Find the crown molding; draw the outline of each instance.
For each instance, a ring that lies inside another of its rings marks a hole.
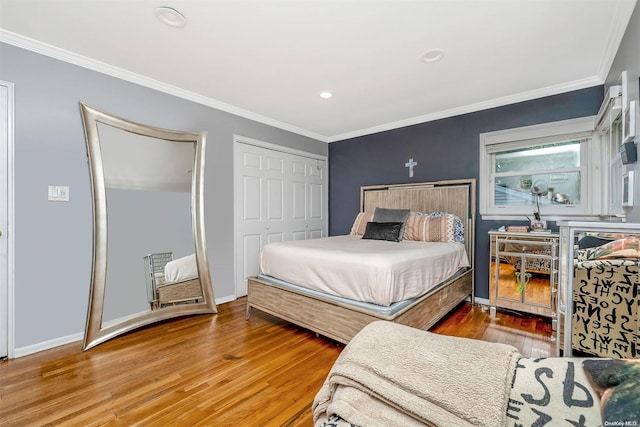
[[[561,84],[459,107],[371,127],[331,136],[321,135],[220,101],[119,68],[12,32],[0,29],[0,41],[18,47],[56,59],[156,90],[244,118],[326,143],[330,143],[446,118],[511,104],[586,88],[604,83],[607,74],[617,52],[617,47],[624,34],[625,25],[615,25],[609,40],[606,54],[601,67],[599,75]]]
[[[602,84],[604,80],[598,76],[592,76],[587,78],[534,90],[459,107],[434,113],[411,118],[369,128],[359,130],[329,137],[328,143],[334,142],[405,127],[441,119],[507,105],[572,91],[586,88]]]
[[[623,1],[615,2],[616,11],[613,16],[614,18],[612,24],[610,25],[611,31],[608,37],[604,55],[600,66],[598,75],[600,76],[603,82],[605,82],[610,71],[631,18],[636,4],[636,0],[631,0],[627,1]]]
[[[30,51],[117,78],[200,104],[260,123],[323,142],[329,142],[327,137],[247,110],[186,90],[124,69],[47,44],[0,28],[0,41]]]

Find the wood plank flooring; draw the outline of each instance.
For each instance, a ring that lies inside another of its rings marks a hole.
[[[241,299],[220,306],[218,315],[193,316],[162,323],[133,332],[82,353],[79,342],[16,359],[0,362],[0,426],[35,426],[52,425],[87,426],[119,425],[134,426],[312,426],[311,404],[331,366],[342,350],[342,346],[254,309],[249,322],[245,320],[245,300]],[[543,356],[551,353],[550,324],[547,320],[529,316],[523,317],[501,312],[492,320],[487,310],[463,303],[431,331],[438,333],[513,344],[526,356]]]

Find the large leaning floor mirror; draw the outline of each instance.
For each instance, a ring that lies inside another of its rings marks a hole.
[[[137,123],[98,110],[80,102],[80,107],[84,126],[92,187],[94,221],[92,281],[83,346],[85,350],[123,333],[156,322],[180,316],[217,312],[211,283],[204,230],[203,194],[206,132],[186,132],[163,129]]]

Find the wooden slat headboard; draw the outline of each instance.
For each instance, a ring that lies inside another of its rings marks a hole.
[[[465,244],[472,268],[474,264],[475,217],[476,195],[476,179],[466,179],[464,180],[451,180],[431,182],[385,185],[365,186],[361,187],[360,207],[362,212],[373,212],[376,207],[403,209],[409,209],[416,212],[429,212],[442,211],[454,214],[461,218],[465,227]]]

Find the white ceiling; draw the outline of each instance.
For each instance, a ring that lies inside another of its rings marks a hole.
[[[0,40],[155,88],[310,137],[329,142],[505,104],[602,84],[605,80],[634,7],[636,0],[433,0],[429,1],[379,0],[165,0],[0,0]],[[171,6],[188,18],[185,28],[172,28],[158,21],[153,12],[157,6]],[[436,48],[444,50],[444,57],[436,63],[421,62],[424,51]],[[318,94],[328,89],[335,95],[330,99],[321,99]]]

